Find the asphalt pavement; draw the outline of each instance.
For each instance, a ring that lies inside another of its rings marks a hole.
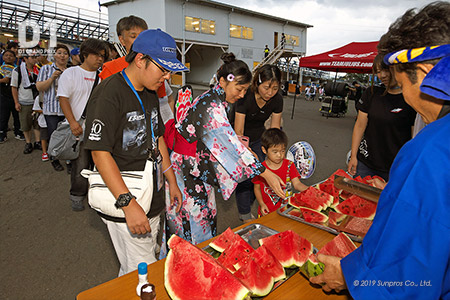
[[[27,155],[22,153],[25,142],[14,139],[12,132],[8,132],[9,140],[0,145],[0,274],[0,299],[23,300],[74,299],[78,293],[112,279],[118,275],[119,265],[106,228],[100,218],[91,208],[78,213],[71,210],[69,198],[70,176],[65,172],[55,172],[49,162],[41,162],[41,152],[36,150]],[[302,182],[310,185],[323,180],[339,168],[345,168],[346,155],[350,148],[352,130],[356,115],[353,102],[350,102],[348,114],[341,118],[325,118],[319,111],[321,104],[317,100],[313,102],[308,101],[302,96],[297,96],[293,118],[291,119],[294,96],[290,95],[285,97],[283,117],[284,121],[283,127],[289,138],[289,145],[299,141],[307,141],[313,146],[316,156],[316,170],[312,177]],[[234,197],[227,201],[218,197],[218,228],[220,233],[228,227],[234,228],[242,224],[239,219]],[[253,208],[256,215],[257,206],[256,200]],[[200,90],[195,90],[195,94],[199,94]]]

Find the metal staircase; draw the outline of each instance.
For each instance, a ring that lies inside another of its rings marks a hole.
[[[268,56],[263,59],[260,63],[253,68],[252,73],[255,73],[256,70],[261,67],[267,64],[273,64],[282,56],[286,49],[280,43],[278,46],[271,51],[270,51]]]
[[[51,1],[44,0],[40,1],[34,0],[10,0],[8,1],[0,0],[0,30],[4,32],[15,34],[17,35],[20,23],[27,19],[36,22],[41,30],[40,39],[50,39],[50,30],[48,24],[52,21],[56,29],[56,34],[58,42],[75,43],[79,43],[88,38],[95,38],[105,40],[109,40],[109,27],[107,14],[83,9]],[[27,27],[27,34],[32,34],[32,29]]]

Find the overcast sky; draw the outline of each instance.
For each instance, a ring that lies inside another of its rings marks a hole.
[[[387,30],[390,24],[403,14],[406,10],[415,7],[420,8],[433,1],[419,0],[245,0],[219,0],[221,2],[271,15],[304,23],[315,26],[307,30],[307,56],[327,51],[344,45],[353,41],[361,42],[378,40]],[[57,1],[98,11],[98,0],[80,0],[76,2],[72,0],[57,0]],[[102,11],[107,10],[103,6]],[[106,0],[101,0],[102,4]]]

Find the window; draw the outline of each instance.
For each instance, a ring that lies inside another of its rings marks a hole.
[[[201,23],[201,32],[205,34],[215,34],[215,21],[209,20],[203,20],[202,18]]]
[[[299,45],[299,37],[294,35],[288,35],[287,33],[286,38],[286,45],[297,46]]]
[[[248,39],[252,40],[253,38],[253,28],[237,25],[230,24],[230,36],[236,38]]]
[[[185,30],[195,32],[214,35],[215,33],[215,21],[209,20],[205,20],[198,18],[185,16]]]
[[[186,16],[185,19],[185,30],[187,31],[200,32],[200,19],[198,18],[190,17]]]

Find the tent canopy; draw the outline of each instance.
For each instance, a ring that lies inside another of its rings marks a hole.
[[[378,41],[373,42],[354,42],[333,50],[323,53],[311,56],[304,57],[300,59],[300,67],[305,67],[327,71],[351,73],[370,73],[372,69],[373,61],[377,53],[377,49]]]

